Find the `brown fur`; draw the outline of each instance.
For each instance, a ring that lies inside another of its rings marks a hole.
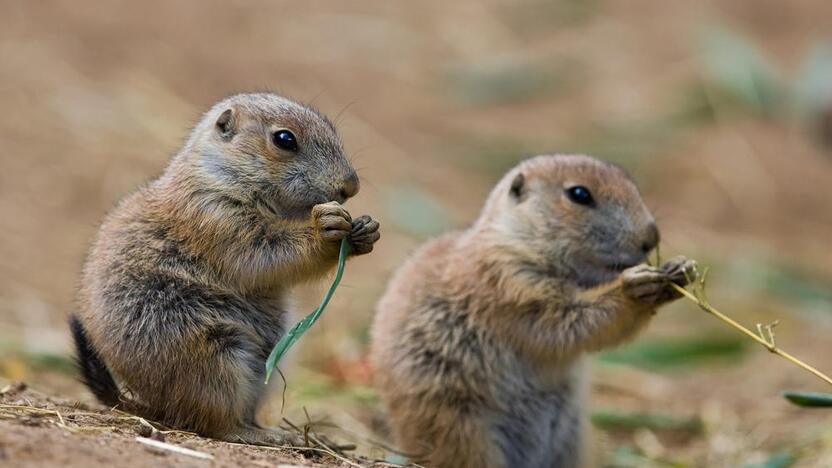
[[[465,231],[450,233],[427,243],[398,270],[378,305],[372,333],[372,351],[378,386],[386,403],[398,445],[418,462],[435,467],[568,467],[581,464],[582,401],[582,355],[628,340],[649,321],[656,307],[676,297],[668,283],[683,283],[692,263],[680,257],[657,269],[641,264],[658,241],[658,231],[633,182],[620,168],[589,157],[560,155],[534,157],[510,171],[493,190],[477,222]],[[595,200],[595,206],[580,206],[567,197],[564,190],[577,184],[589,188]]]
[[[286,330],[286,299],[293,285],[323,276],[336,264],[340,240],[348,235],[356,254],[369,253],[378,237],[378,223],[365,215],[355,220],[339,205],[358,192],[358,181],[332,124],[315,110],[271,93],[234,95],[212,107],[194,129],[188,141],[160,177],[123,200],[104,222],[84,267],[79,317],[72,320],[85,380],[100,398],[170,425],[227,440],[261,444],[285,443],[284,434],[259,428],[254,417],[265,388],[263,383],[264,365],[271,348]],[[298,151],[278,148],[271,137],[279,129],[288,129],[297,137]],[[115,386],[108,372],[115,374],[128,397],[113,394]]]

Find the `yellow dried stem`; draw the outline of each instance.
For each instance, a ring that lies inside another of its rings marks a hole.
[[[832,385],[832,379],[828,376],[797,358],[779,348],[774,342],[774,334],[772,329],[776,322],[770,325],[765,326],[757,325],[761,331],[760,335],[758,335],[708,304],[704,297],[704,281],[700,280],[699,285],[700,293],[698,296],[672,282],[670,285],[685,297],[694,303],[706,312],[729,325],[748,336],[759,343],[771,352],[783,358],[813,374],[828,384]],[[762,334],[762,329],[766,329],[768,333],[768,339]],[[705,275],[701,275],[703,280]]]

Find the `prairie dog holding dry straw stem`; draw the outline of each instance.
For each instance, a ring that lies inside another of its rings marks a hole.
[[[254,417],[264,391],[265,362],[272,347],[286,331],[286,299],[293,285],[323,276],[336,265],[341,238],[348,237],[354,255],[367,254],[379,238],[378,223],[367,215],[355,219],[340,205],[359,191],[359,182],[330,120],[311,108],[272,93],[234,95],[216,104],[203,117],[161,176],[122,201],[104,221],[84,267],[79,314],[70,319],[83,380],[101,401],[173,426],[224,440],[256,444],[279,444],[295,442],[287,434],[259,427]]]
[[[572,467],[582,465],[583,425],[582,355],[624,342],[646,325],[658,307],[679,297],[669,283],[685,285],[694,263],[680,256],[657,268],[644,264],[650,251],[659,243],[659,232],[634,183],[621,168],[590,157],[578,155],[550,155],[531,158],[511,170],[492,191],[478,220],[467,230],[447,234],[425,244],[398,270],[378,305],[372,332],[372,354],[379,388],[388,409],[397,445],[417,462],[433,467]]]

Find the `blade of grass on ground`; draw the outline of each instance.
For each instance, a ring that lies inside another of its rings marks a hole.
[[[669,339],[667,338],[640,341],[629,345],[602,353],[599,357],[601,362],[620,364],[626,364],[641,368],[656,370],[668,369],[688,365],[696,365],[717,360],[728,361],[737,359],[743,355],[746,350],[746,344],[741,338],[727,335],[723,336],[709,334]]]
[[[601,429],[612,430],[625,430],[648,429],[656,431],[680,431],[695,434],[701,433],[703,429],[703,424],[700,418],[696,416],[685,416],[652,412],[624,412],[612,410],[600,410],[593,413],[590,418],[593,425]]]
[[[812,392],[784,391],[782,393],[785,398],[795,405],[806,407],[832,407],[832,394],[828,393]]]

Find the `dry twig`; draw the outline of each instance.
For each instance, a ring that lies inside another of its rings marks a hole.
[[[691,287],[692,292],[674,283],[670,283],[672,287],[707,313],[726,323],[759,343],[771,352],[808,371],[828,384],[832,385],[832,378],[778,347],[775,342],[775,337],[773,329],[780,321],[776,321],[767,325],[757,324],[758,335],[752,331],[713,307],[709,304],[705,291],[705,283],[707,276],[707,268],[697,281],[693,282]]]

